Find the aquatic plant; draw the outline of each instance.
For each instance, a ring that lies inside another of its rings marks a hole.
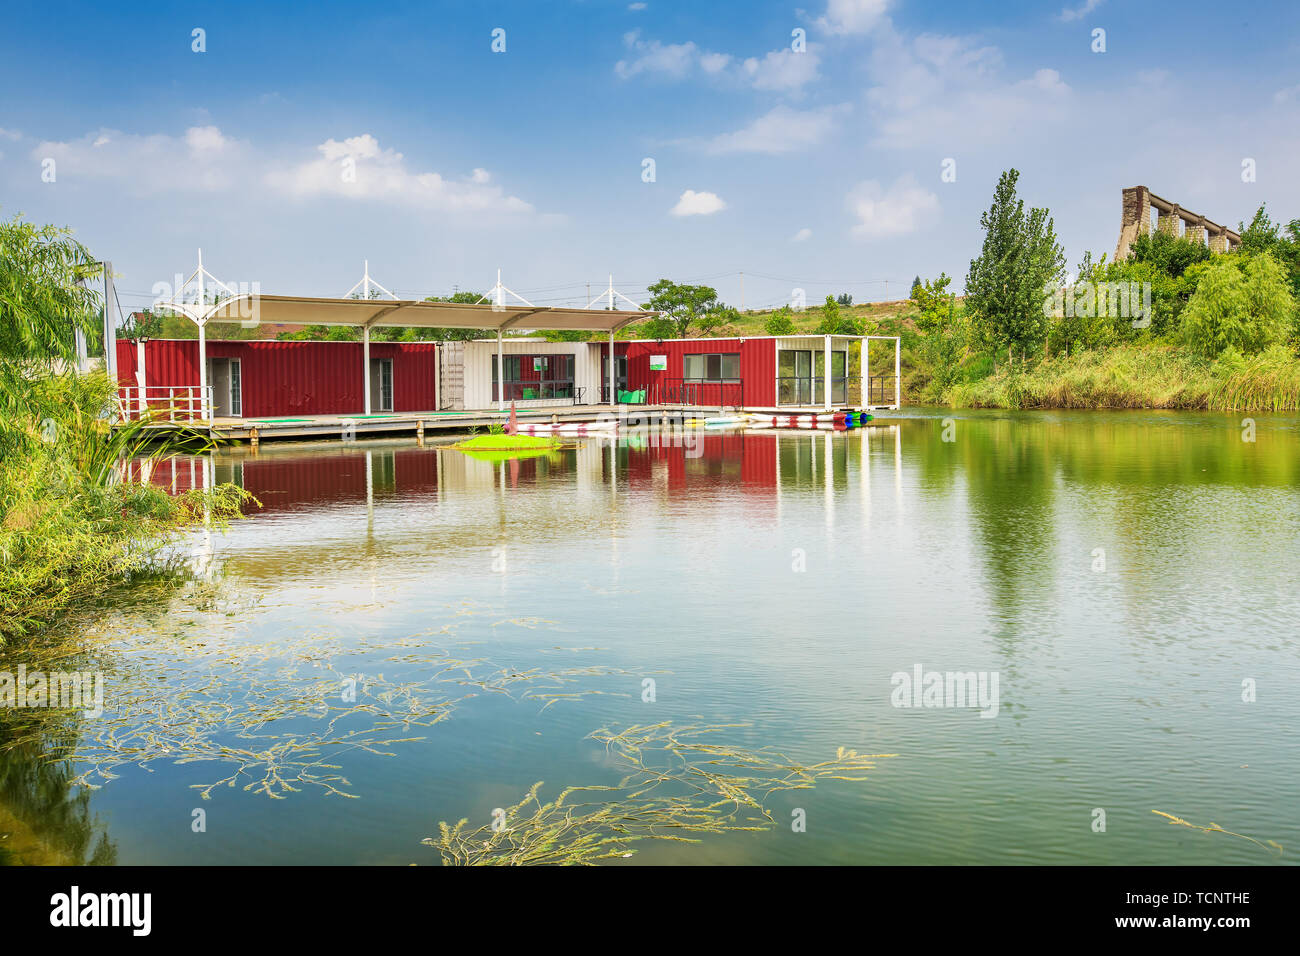
[[[345,799],[357,796],[341,762],[351,752],[395,757],[396,747],[425,739],[416,734],[450,717],[459,706],[485,692],[542,703],[540,709],[606,690],[572,690],[578,682],[624,672],[597,665],[520,669],[457,653],[430,639],[455,632],[455,623],[395,639],[342,640],[330,634],[306,633],[258,643],[212,627],[169,633],[157,629],[155,607],[133,627],[117,626],[110,635],[89,628],[72,639],[35,642],[0,657],[0,669],[99,671],[106,677],[105,712],[87,720],[77,711],[37,708],[0,710],[0,757],[35,747],[49,759],[75,766],[67,785],[99,789],[133,767],[148,771],[157,762],[180,764],[210,762],[222,767],[220,776],[190,786],[208,800],[221,788],[236,788],[277,800],[311,787]],[[189,588],[170,591],[171,603],[192,608],[211,602],[213,618],[224,618],[223,582],[197,581]],[[410,679],[395,681],[375,667],[395,666],[413,672]],[[493,623],[531,628],[551,623],[527,619],[502,619]],[[166,581],[152,591],[156,598],[168,595]],[[482,608],[466,607],[460,614],[485,614]]]
[[[1213,822],[1207,826],[1197,825],[1177,816],[1153,809],[1153,813],[1168,819],[1170,825],[1182,826],[1208,833],[1222,833],[1246,840],[1270,851],[1276,850],[1279,856],[1283,854],[1283,849],[1282,845],[1273,840],[1262,841],[1246,835],[1227,830]]]
[[[470,831],[467,818],[453,825],[440,821],[438,835],[421,841],[438,850],[445,865],[595,864],[607,859],[632,856],[635,844],[644,841],[700,842],[704,836],[740,831],[766,831],[776,824],[764,801],[775,792],[813,788],[821,780],[863,781],[877,760],[894,754],[862,754],[839,747],[833,759],[806,765],[768,748],[750,750],[716,741],[719,735],[745,724],[676,726],[669,722],[593,731],[589,738],[604,744],[613,762],[626,773],[616,785],[568,786],[550,801],[539,796],[544,782],[535,783],[516,805],[504,809],[503,826],[486,825]]]

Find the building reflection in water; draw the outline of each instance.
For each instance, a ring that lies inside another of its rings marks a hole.
[[[258,449],[224,449],[210,456],[179,457],[157,463],[131,462],[122,471],[127,480],[149,481],[175,494],[228,482],[244,489],[261,504],[247,508],[250,514],[275,515],[365,505],[367,537],[374,535],[376,511],[387,503],[417,500],[437,508],[443,503],[489,495],[495,501],[499,528],[504,529],[512,493],[535,486],[561,486],[571,494],[572,521],[606,520],[611,529],[611,548],[617,548],[617,514],[630,498],[643,508],[646,502],[685,498],[704,504],[713,499],[743,499],[748,521],[780,525],[783,500],[820,496],[828,534],[848,502],[860,507],[865,529],[872,515],[872,482],[885,467],[892,471],[895,513],[902,522],[901,427],[884,425],[849,431],[807,429],[698,431],[693,434],[651,427],[624,429],[615,438],[583,437],[553,454],[501,461],[481,460],[444,446],[376,442],[321,445],[265,445]],[[209,540],[196,557],[196,569],[202,571],[212,556]]]

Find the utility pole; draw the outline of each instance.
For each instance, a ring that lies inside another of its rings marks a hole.
[[[743,314],[745,310],[744,301],[744,275],[742,270],[740,273],[740,310]]]
[[[106,261],[102,263],[104,271],[103,279],[104,283],[104,331],[105,369],[111,380],[116,380],[118,369],[116,354],[116,317],[109,303],[115,305],[116,298],[113,280],[113,271],[111,262]]]

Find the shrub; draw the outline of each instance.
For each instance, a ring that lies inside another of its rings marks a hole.
[[[791,317],[791,313],[789,307],[783,307],[774,312],[765,322],[764,328],[767,335],[777,336],[790,335],[795,332],[795,327]]]
[[[1230,347],[1245,355],[1255,354],[1286,338],[1295,306],[1282,269],[1269,254],[1249,257],[1225,256],[1206,267],[1182,316],[1182,334],[1188,345],[1201,354],[1215,357]]]

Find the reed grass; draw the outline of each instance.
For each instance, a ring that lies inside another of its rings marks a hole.
[[[1300,360],[1284,345],[1244,358],[1233,353],[1212,361],[1177,346],[1124,344],[1108,349],[1053,357],[1023,370],[1006,368],[984,378],[954,385],[943,395],[943,402],[954,407],[1027,409],[1040,408],[1127,408],[1267,412],[1300,410]]]

